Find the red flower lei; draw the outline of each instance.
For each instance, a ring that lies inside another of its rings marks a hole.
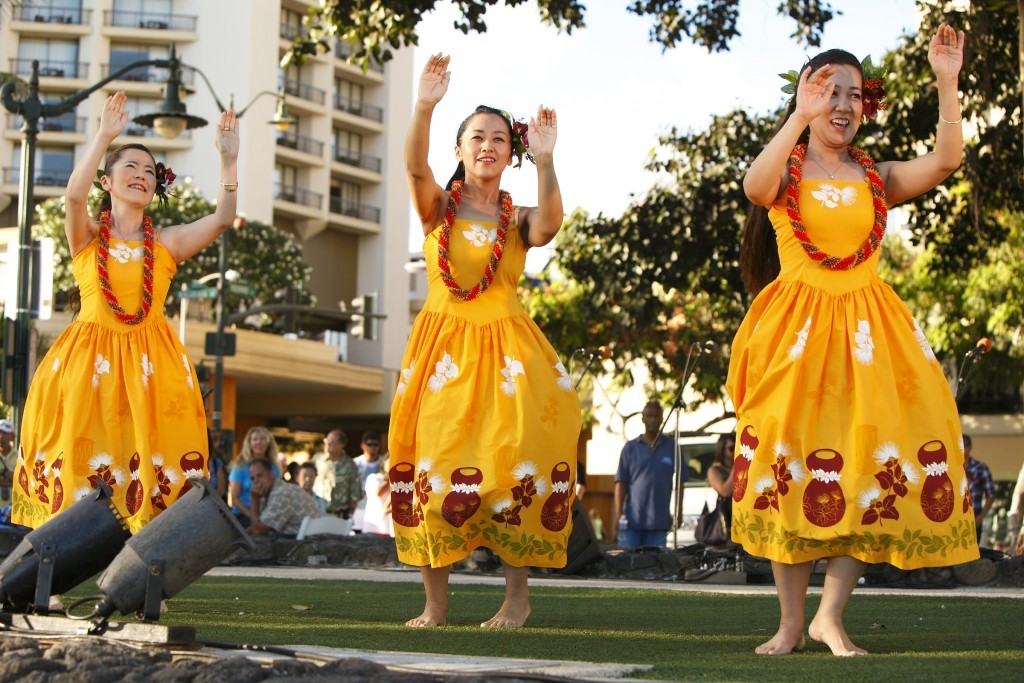
[[[512,199],[509,193],[503,190],[499,191],[501,209],[494,246],[483,276],[480,281],[468,290],[460,287],[451,273],[449,259],[450,236],[461,201],[463,181],[453,181],[447,208],[438,243],[438,263],[442,279],[453,296],[464,301],[473,301],[491,285],[505,248],[507,232],[513,213]]]
[[[121,306],[111,287],[107,266],[111,225],[110,210],[103,212],[100,217],[99,242],[97,265],[98,277],[103,295],[115,316],[123,323],[133,325],[141,323],[147,316],[152,306],[154,281],[153,277],[154,263],[154,228],[150,216],[144,216],[143,222],[144,244],[143,264],[144,262],[142,301],[135,315],[128,314]]]
[[[835,270],[849,270],[868,260],[881,244],[885,232],[887,220],[887,210],[884,184],[872,159],[862,150],[851,146],[847,147],[847,154],[864,168],[872,195],[874,210],[874,224],[871,231],[863,243],[854,253],[842,258],[827,254],[811,241],[802,222],[799,207],[799,188],[802,177],[802,168],[807,148],[805,144],[798,144],[792,151],[789,162],[790,179],[786,192],[786,208],[794,234],[809,257],[823,266]]]

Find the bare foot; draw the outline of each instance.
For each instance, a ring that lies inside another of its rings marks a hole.
[[[429,627],[442,626],[446,625],[446,610],[439,606],[427,604],[421,615],[406,622],[406,626],[411,627]]]
[[[521,628],[525,623],[531,611],[529,602],[511,602],[506,600],[494,617],[480,625],[485,628]]]
[[[779,630],[772,639],[755,648],[755,653],[763,655],[784,655],[803,650],[805,646],[806,642],[801,629],[795,630],[780,626]]]
[[[811,623],[808,629],[808,635],[814,640],[827,645],[835,656],[845,657],[867,655],[867,651],[854,645],[848,636],[842,624],[838,624],[824,620],[819,621],[815,619]]]

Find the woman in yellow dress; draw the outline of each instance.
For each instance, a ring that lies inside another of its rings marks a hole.
[[[207,246],[231,225],[236,210],[238,127],[234,112],[222,113],[216,133],[222,181],[215,212],[192,223],[155,230],[145,210],[158,192],[162,194],[173,177],[143,145],[125,145],[109,154],[100,183],[106,194],[95,219],[88,214],[87,197],[105,152],[127,125],[126,94],[119,92],[107,98],[96,134],[67,181],[65,230],[83,306],[75,321],[63,332],[40,363],[26,401],[12,515],[14,522],[36,528],[103,482],[113,490],[113,502],[132,532],[139,530],[190,487],[185,477],[208,473],[205,411],[196,374],[182,346],[163,314],[164,300],[178,264]]]
[[[412,627],[445,625],[448,610],[447,589],[450,565],[468,556],[478,546],[488,546],[502,558],[506,583],[505,599],[498,612],[481,626],[503,628],[522,627],[530,612],[527,578],[529,566],[560,567],[565,566],[580,419],[578,398],[562,363],[516,297],[528,247],[549,244],[562,225],[563,209],[552,157],[556,134],[556,112],[541,106],[528,128],[529,149],[538,171],[538,208],[516,207],[500,186],[502,173],[525,148],[526,136],[502,111],[481,106],[460,125],[454,154],[460,165],[446,189],[437,183],[427,162],[429,129],[433,110],[448,89],[450,56],[433,55],[422,73],[406,146],[406,168],[413,204],[425,232],[424,250],[428,271],[428,298],[411,331],[392,414],[389,436],[392,515],[400,560],[421,568],[427,600],[422,614],[406,623]]]
[[[877,277],[878,252],[888,208],[932,189],[960,165],[963,146],[956,84],[963,59],[964,35],[943,24],[930,43],[929,57],[938,85],[939,120],[934,151],[910,161],[874,163],[864,152],[851,146],[863,114],[873,117],[884,95],[882,80],[864,79],[860,62],[852,54],[835,49],[814,57],[799,78],[796,96],[775,136],[751,165],[743,183],[746,195],[756,205],[748,218],[741,261],[745,283],[756,297],[734,340],[727,387],[737,413],[738,450],[734,463],[732,537],[749,552],[771,560],[781,607],[779,632],[755,650],[761,654],[785,654],[804,646],[804,606],[813,560],[829,557],[822,599],[807,633],[841,656],[866,654],[848,637],[843,624],[844,608],[867,563],[888,562],[903,568],[950,565],[978,558],[958,416],[951,390],[924,335],[899,297]]]

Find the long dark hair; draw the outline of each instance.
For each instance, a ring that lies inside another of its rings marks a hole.
[[[117,161],[129,150],[140,150],[148,154],[153,161],[154,167],[156,166],[155,158],[151,150],[144,145],[137,143],[129,143],[119,147],[109,154],[103,169],[103,175],[110,176],[110,170]],[[101,197],[100,203],[97,209],[97,221],[99,215],[112,208],[110,192],[104,191]]]
[[[751,203],[749,207],[743,233],[740,260],[741,275],[746,288],[751,295],[756,297],[759,292],[779,275],[781,269],[776,238],[768,217],[768,208]],[[852,54],[844,50],[833,49],[821,53],[811,58],[800,70],[801,74],[809,65],[812,74],[820,68],[827,65],[850,65],[863,75],[861,62]],[[778,134],[795,110],[796,98],[795,93],[788,105],[782,118],[772,131],[771,139]],[[798,141],[800,143],[807,143],[809,134],[805,128]]]
[[[457,146],[461,144],[461,139],[465,132],[469,122],[476,116],[480,114],[492,114],[501,117],[505,122],[508,129],[509,140],[511,141],[513,135],[512,124],[508,116],[504,111],[485,105],[479,105],[472,114],[465,118],[458,128],[456,143]],[[459,180],[465,180],[465,166],[460,160],[454,173],[445,186],[446,191],[450,191],[454,181]]]

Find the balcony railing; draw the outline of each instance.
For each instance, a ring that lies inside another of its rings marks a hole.
[[[382,168],[382,161],[380,158],[361,153],[350,149],[338,147],[334,152],[333,157],[335,161],[379,173]]]
[[[296,79],[287,77],[280,80],[279,87],[283,87],[286,93],[317,104],[324,104],[326,100],[326,91],[315,87]]]
[[[85,133],[86,117],[76,117],[73,112],[69,112],[56,117],[41,118],[38,124],[40,132],[54,132]],[[10,113],[7,117],[7,129],[19,129],[24,125],[21,117]]]
[[[39,60],[39,77],[66,78],[87,78],[89,63],[70,61],[46,60]],[[10,59],[11,71],[19,76],[30,76],[33,59]]]
[[[15,8],[17,20],[26,22],[49,23],[76,25],[90,24],[92,10],[79,7],[41,6],[37,4],[29,5],[22,5]]]
[[[379,122],[383,122],[383,109],[379,107],[365,103],[363,100],[341,95],[336,95],[334,105],[336,109],[345,111],[354,115],[373,120]]]
[[[350,44],[341,40],[336,40],[334,52],[335,56],[339,59],[346,60],[355,52],[355,48]],[[384,73],[384,66],[371,57],[368,64],[368,69],[380,73]]]
[[[277,145],[293,149],[319,157],[323,156],[324,143],[308,136],[294,135],[282,135],[277,138]]]
[[[35,169],[35,178],[34,183],[38,186],[65,186],[72,171],[71,167],[65,168],[47,168]],[[6,185],[15,185],[20,183],[20,168],[6,167],[3,170],[3,183]]]
[[[120,80],[144,83],[158,83],[163,84],[167,79],[169,74],[167,69],[156,67],[138,67],[121,76]],[[193,85],[195,81],[195,70],[188,67],[182,67],[180,74],[182,83],[186,85]],[[106,77],[112,72],[116,71],[127,64],[101,64],[102,77]],[[146,58],[140,56],[140,60]]]
[[[275,198],[319,209],[322,207],[323,195],[292,185],[288,185],[280,183],[275,183]]]
[[[308,34],[306,27],[292,23],[282,21],[280,24],[280,37],[285,40],[292,41],[298,38],[306,37]]]
[[[104,14],[104,25],[113,27],[136,28],[156,30],[168,30],[190,32],[196,31],[198,17],[194,15],[186,15],[106,10]]]
[[[381,212],[379,208],[344,199],[340,197],[331,197],[330,202],[330,212],[349,216],[375,223],[380,223]]]

